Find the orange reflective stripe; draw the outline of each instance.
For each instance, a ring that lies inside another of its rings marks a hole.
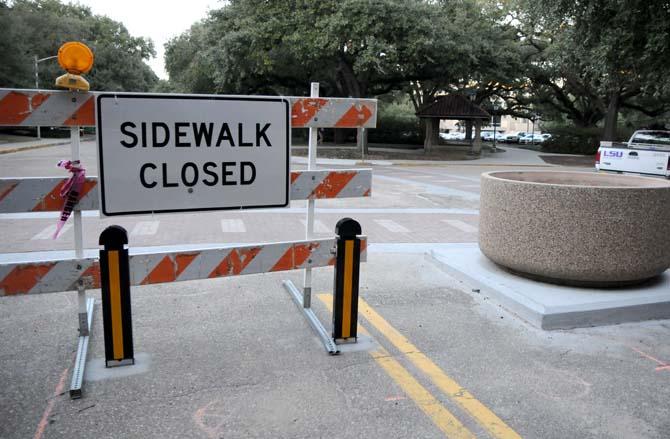
[[[342,338],[349,338],[351,335],[351,312],[353,291],[352,293],[353,275],[354,247],[354,240],[347,240],[345,243],[344,268],[343,293],[342,327]]]
[[[200,253],[192,253],[190,254],[180,254],[176,255],[175,259],[176,263],[176,269],[175,278],[178,278],[181,274],[191,263]]]
[[[361,105],[360,111],[355,105],[351,105],[353,106],[339,119],[335,125],[335,127],[343,128],[346,127],[358,127],[364,125],[367,121],[372,115],[371,111],[367,106]]]
[[[1,201],[19,184],[17,183],[13,183],[11,184],[7,184],[1,187],[0,188],[0,201]]]
[[[101,284],[100,277],[100,269],[99,264],[100,263],[96,262],[93,264],[83,272],[81,277],[85,280],[87,288],[91,288],[93,289],[100,288]]]
[[[149,274],[141,283],[143,285],[148,284],[168,282],[174,281],[176,278],[173,264],[169,256],[165,256],[154,268]]]
[[[77,109],[77,111],[64,121],[64,126],[90,126],[95,125],[94,106],[94,99],[95,99],[92,95],[86,102]]]
[[[44,102],[48,99],[49,95],[45,94],[35,94],[31,100],[28,94],[11,91],[0,100],[0,124],[9,125],[14,124],[18,125],[31,115],[31,110],[35,110]]]
[[[293,103],[291,113],[291,123],[292,127],[300,127],[304,126],[317,114],[320,109],[328,103],[328,99],[310,98],[305,98],[303,99],[299,99]]]
[[[23,293],[28,293],[52,268],[56,265],[56,261],[52,263],[38,264],[14,268],[4,279],[0,280],[0,290],[4,291],[4,295],[11,295]]]
[[[209,275],[210,278],[215,277],[227,276],[240,274],[260,252],[262,248],[260,247],[256,247],[240,251],[236,250],[231,251]]]
[[[120,360],[124,358],[123,335],[120,282],[119,252],[110,250],[108,253],[109,277],[111,322],[112,328],[112,339],[114,359]]]
[[[357,174],[356,170],[349,172],[330,172],[326,178],[313,190],[309,197],[310,199],[314,198],[318,199],[323,198],[335,198]]]

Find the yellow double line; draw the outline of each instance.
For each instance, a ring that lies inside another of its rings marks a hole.
[[[434,384],[441,391],[471,416],[493,437],[499,439],[520,439],[520,436],[468,391],[447,375],[429,358],[392,326],[363,300],[359,298],[358,311],[373,326],[413,364],[427,376]],[[380,347],[370,353],[373,358],[447,437],[454,438],[474,438],[475,436],[395,359],[384,348]],[[319,298],[332,312],[332,296],[328,294],[319,294]],[[363,334],[369,334],[360,324],[358,331]]]

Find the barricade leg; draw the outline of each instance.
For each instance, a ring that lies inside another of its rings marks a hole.
[[[72,379],[70,389],[70,395],[71,399],[78,399],[82,397],[83,378],[85,370],[90,331],[92,323],[95,299],[91,297],[86,300],[87,318],[87,330],[86,335],[80,334],[75,362],[73,369]]]
[[[358,236],[362,233],[360,224],[355,220],[348,218],[343,218],[336,224],[336,259],[334,281],[333,310],[333,339],[338,343],[356,342],[357,336],[357,323],[360,262],[360,250],[361,242]]]
[[[70,387],[70,397],[73,399],[81,398],[82,394],[83,378],[85,369],[89,339],[89,335],[92,323],[94,304],[94,299],[86,297],[86,290],[82,280],[80,279],[77,284],[78,316],[79,340],[72,376]],[[75,254],[76,258],[82,259],[84,255],[83,250],[83,231],[81,211],[77,206],[73,212]],[[79,126],[70,127],[71,147],[71,160],[74,162],[79,162],[80,135]]]
[[[316,166],[318,135],[318,128],[309,127],[309,133],[308,156],[308,170],[313,170]],[[307,309],[311,308],[312,276],[312,267],[305,268],[304,274],[302,306]],[[306,239],[312,239],[314,236],[315,199],[308,199],[307,204],[306,229]],[[316,99],[319,95],[319,88],[320,86],[318,82],[312,82],[310,97]]]
[[[106,367],[121,366],[134,364],[134,352],[133,347],[130,290],[129,265],[128,250],[124,247],[128,243],[127,232],[123,227],[114,225],[106,228],[100,235],[99,244],[105,247],[100,250],[100,267],[103,313]]]

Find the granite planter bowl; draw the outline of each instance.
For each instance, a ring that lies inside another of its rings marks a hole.
[[[670,265],[670,181],[660,179],[625,175],[554,171],[503,171],[482,174],[479,234],[479,245],[482,252],[494,262],[518,274],[545,281],[563,284],[600,287],[621,286],[638,283],[663,273]]]

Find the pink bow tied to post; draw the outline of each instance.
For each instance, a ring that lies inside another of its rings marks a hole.
[[[85,180],[85,169],[80,166],[80,161],[60,160],[57,166],[65,169],[72,173],[70,177],[63,186],[59,194],[65,200],[61,213],[53,238],[56,239],[80,198]]]

